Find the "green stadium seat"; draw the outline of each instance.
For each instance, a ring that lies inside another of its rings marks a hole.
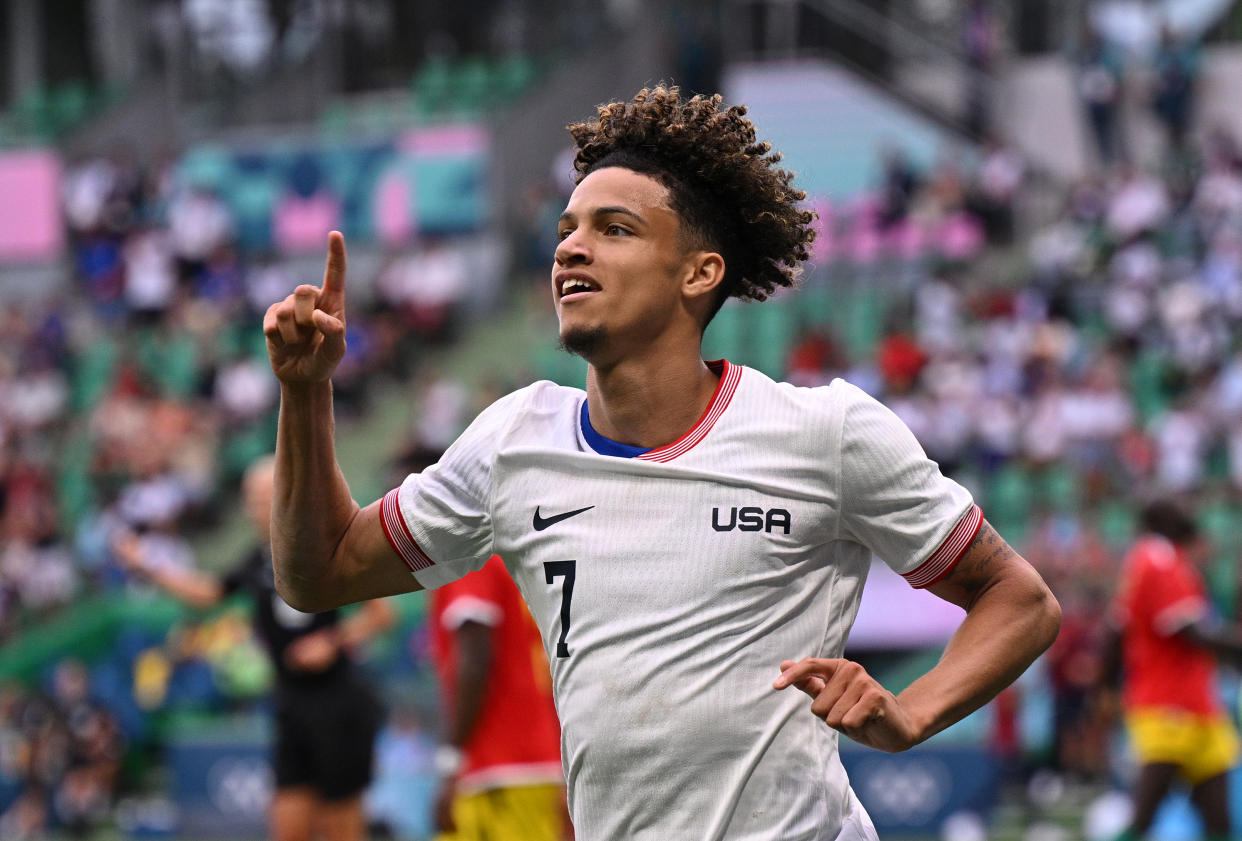
[[[534,62],[527,54],[515,53],[499,60],[495,65],[493,82],[497,97],[503,100],[513,99],[522,94],[535,79],[536,73]]]
[[[1155,416],[1165,411],[1168,406],[1168,400],[1164,390],[1164,378],[1166,370],[1166,362],[1164,354],[1154,350],[1147,350],[1140,353],[1133,361],[1130,367],[1129,385],[1132,396],[1141,421],[1145,423]]]
[[[68,534],[72,534],[95,505],[95,488],[91,472],[93,440],[87,435],[65,436],[59,464],[60,469],[56,489],[61,528]]]
[[[49,98],[50,119],[56,136],[60,136],[84,120],[89,115],[91,106],[91,96],[86,84],[80,81],[69,82],[54,89]]]
[[[448,105],[453,94],[454,81],[450,63],[444,58],[433,58],[426,61],[414,77],[411,84],[411,92],[414,98],[416,112],[424,116],[433,116],[442,112]]]
[[[743,364],[752,365],[770,377],[777,379],[783,377],[788,363],[789,352],[798,330],[797,305],[796,296],[785,294],[770,300],[750,309],[746,314],[746,325],[751,341]]]
[[[93,339],[90,345],[75,354],[70,367],[70,402],[75,412],[85,412],[93,409],[110,389],[115,375],[119,353],[115,339],[105,334],[101,334]]]
[[[987,485],[986,497],[983,506],[989,520],[1011,543],[1020,544],[1024,541],[1029,526],[1034,500],[1030,473],[1015,464],[1009,464],[998,470]]]
[[[1070,464],[1058,463],[1045,468],[1040,478],[1040,488],[1043,503],[1050,509],[1058,513],[1070,513],[1081,509],[1083,502],[1082,486],[1078,472]]]
[[[179,167],[179,175],[189,186],[208,188],[213,188],[229,179],[234,169],[231,156],[221,148],[205,145],[201,145],[187,153],[183,158]]]
[[[485,58],[478,56],[473,56],[465,59],[455,68],[453,97],[449,108],[455,116],[461,118],[471,118],[480,113],[493,98],[492,75],[491,69]]]
[[[1131,505],[1121,501],[1112,500],[1103,502],[1096,512],[1096,526],[1103,540],[1116,552],[1121,552],[1134,539],[1136,524],[1136,517]]]
[[[197,345],[191,336],[180,334],[171,336],[158,334],[153,331],[146,331],[140,335],[136,352],[139,370],[147,381],[153,383],[161,395],[183,401],[194,394],[199,384],[199,361]]]
[[[717,359],[724,358],[741,364],[746,354],[743,336],[743,316],[747,313],[746,304],[735,301],[728,301],[720,310],[708,326],[703,342],[703,353],[705,359]]]
[[[55,127],[50,94],[45,87],[33,87],[25,92],[14,104],[13,115],[22,132],[44,142],[51,142],[55,137]]]
[[[848,293],[841,298],[841,317],[845,320],[837,325],[843,336],[851,358],[862,359],[873,357],[882,335],[887,309],[887,293],[872,282],[855,282],[844,288]]]

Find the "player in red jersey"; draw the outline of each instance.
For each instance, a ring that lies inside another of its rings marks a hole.
[[[560,729],[552,697],[549,669],[540,634],[499,556],[494,556],[479,570],[431,593],[433,652],[447,710],[447,739],[435,758],[444,779],[436,800],[436,817],[440,841],[557,841],[573,836],[567,813],[560,754]]]
[[[1227,774],[1240,753],[1237,733],[1222,705],[1215,686],[1216,657],[1242,658],[1242,629],[1212,622],[1207,592],[1195,561],[1204,554],[1204,545],[1192,516],[1171,500],[1158,500],[1145,507],[1139,519],[1143,533],[1125,557],[1121,587],[1113,608],[1115,634],[1107,677],[1115,679],[1118,665],[1123,668],[1122,701],[1127,731],[1142,768],[1133,792],[1134,812],[1131,824],[1117,841],[1143,838],[1174,779],[1180,775],[1192,786],[1192,801],[1203,817],[1208,840],[1230,838]]]

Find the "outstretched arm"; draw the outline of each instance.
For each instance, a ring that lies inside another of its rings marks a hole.
[[[932,593],[965,609],[968,614],[950,640],[939,663],[896,697],[886,690],[858,664],[844,659],[811,658],[781,663],[782,672],[773,685],[777,690],[796,685],[814,699],[811,711],[856,741],[893,753],[916,745],[979,708],[1013,681],[1053,642],[1060,625],[1060,607],[1039,574],[984,521],[975,540],[947,577],[928,588]]]
[[[1200,620],[1187,625],[1178,632],[1178,636],[1209,651],[1218,658],[1236,667],[1242,666],[1242,626],[1235,624],[1218,624],[1205,620]]]
[[[265,313],[264,328],[270,363],[281,384],[272,521],[272,546],[277,588],[288,604],[302,611],[318,612],[356,601],[420,589],[383,534],[378,502],[361,509],[352,497],[335,455],[331,375],[345,354],[345,293],[346,251],[342,234],[331,232],[323,286],[302,285]]]
[[[135,534],[123,534],[113,541],[113,550],[121,566],[127,571],[143,577],[187,605],[199,609],[206,609],[219,603],[224,595],[224,588],[218,579],[195,569],[151,565],[144,556],[140,539]]]

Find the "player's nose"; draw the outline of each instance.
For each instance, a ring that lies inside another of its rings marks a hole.
[[[579,230],[575,230],[559,241],[554,253],[554,258],[556,265],[561,267],[590,262],[590,252],[587,246],[586,239]]]

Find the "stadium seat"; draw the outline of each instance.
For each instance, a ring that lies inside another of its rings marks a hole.
[[[746,355],[743,336],[743,320],[746,304],[731,299],[719,311],[708,327],[703,341],[704,355],[707,359],[725,359],[742,364]]]
[[[453,93],[454,80],[449,61],[443,58],[432,58],[427,60],[413,78],[411,88],[416,113],[424,117],[433,117],[441,113],[448,105]]]
[[[118,348],[114,338],[106,334],[101,334],[93,339],[90,345],[76,352],[70,365],[70,402],[75,412],[86,412],[96,406],[112,384],[118,359]]]
[[[494,70],[493,86],[498,98],[502,100],[510,100],[520,95],[534,81],[536,74],[534,62],[527,54],[515,53],[497,61]]]
[[[481,112],[494,98],[494,91],[492,87],[492,73],[485,58],[478,56],[465,58],[455,69],[454,100],[451,104],[451,110],[454,116],[461,118],[472,118]]]
[[[1051,510],[1063,514],[1080,510],[1083,503],[1081,478],[1074,466],[1063,462],[1059,462],[1045,467],[1040,478],[1040,489],[1043,503]]]
[[[989,520],[1011,543],[1022,544],[1028,530],[1031,511],[1034,500],[1031,478],[1028,472],[1012,463],[999,469],[987,486],[987,494],[983,506]]]
[[[1106,543],[1116,552],[1122,551],[1134,537],[1135,529],[1135,515],[1131,505],[1122,500],[1106,500],[1096,509],[1096,522],[1098,531]]]

